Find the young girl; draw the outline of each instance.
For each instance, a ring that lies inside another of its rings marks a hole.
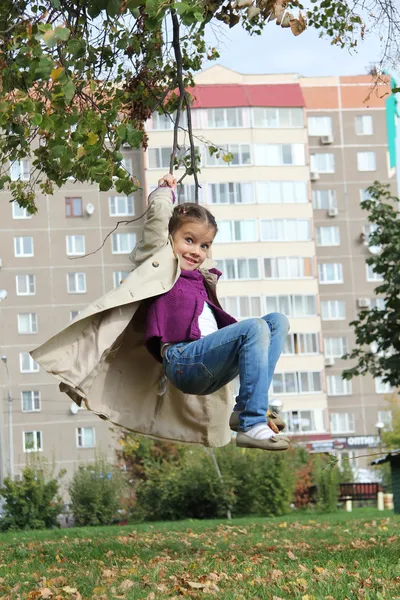
[[[273,435],[283,426],[276,421],[269,427],[266,420],[268,405],[268,390],[288,329],[288,321],[283,315],[271,314],[259,319],[248,319],[238,323],[221,308],[216,295],[216,285],[219,275],[208,256],[217,231],[215,218],[201,206],[190,204],[173,207],[175,179],[168,175],[160,180],[159,187],[150,196],[143,236],[132,253],[133,270],[120,285],[82,310],[72,323],[32,352],[32,357],[50,374],[60,380],[60,389],[81,407],[82,401],[87,408],[102,418],[126,429],[156,438],[214,446],[223,446],[231,441],[231,429],[238,430],[237,443],[242,446],[285,451],[290,441],[283,435]],[[229,382],[239,375],[241,388],[232,414],[233,394]],[[166,376],[167,385],[160,388],[160,382]]]
[[[147,310],[145,343],[150,352],[158,359],[161,355],[166,376],[183,393],[199,395],[212,394],[239,375],[240,387],[234,411],[238,417],[238,433],[236,442],[238,446],[276,450],[288,449],[289,438],[275,432],[267,423],[268,393],[277,361],[281,353],[289,328],[288,319],[283,315],[275,313],[238,322],[224,311],[219,303],[213,287],[207,285],[201,268],[207,258],[217,232],[217,224],[211,212],[196,204],[186,203],[175,208],[169,223],[169,232],[174,244],[174,252],[178,256],[181,270],[180,277],[169,292],[153,300]],[[166,175],[159,182],[159,186],[175,187],[176,181],[172,175]],[[218,277],[222,274],[215,269],[209,269]],[[235,416],[230,422],[235,429]]]

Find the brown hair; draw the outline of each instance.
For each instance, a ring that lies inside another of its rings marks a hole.
[[[172,236],[185,222],[196,221],[208,224],[210,228],[211,226],[217,234],[218,228],[214,215],[202,206],[195,203],[184,203],[175,207],[169,222],[169,234]]]

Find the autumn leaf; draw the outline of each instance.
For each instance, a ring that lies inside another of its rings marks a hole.
[[[290,549],[287,553],[288,558],[291,560],[297,560],[296,556],[294,554]]]
[[[61,76],[64,72],[64,68],[60,67],[56,68],[54,68],[51,72],[51,78],[53,81],[57,81]]]
[[[48,588],[41,588],[40,591],[40,597],[46,599],[50,598],[53,596],[53,592]]]
[[[77,589],[69,586],[64,586],[62,589],[65,593],[70,594],[75,594],[79,591]]]
[[[120,584],[119,588],[121,591],[125,591],[131,588],[135,585],[135,582],[131,580],[127,579]]]
[[[297,19],[294,18],[290,20],[290,27],[292,31],[293,35],[297,36],[299,35],[305,30],[306,26],[306,22],[301,13],[299,13],[299,18]]]

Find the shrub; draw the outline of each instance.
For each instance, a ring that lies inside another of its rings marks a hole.
[[[337,465],[333,465],[329,460],[324,457],[320,457],[317,464],[318,501],[317,505],[320,510],[324,512],[333,512],[337,510],[340,478],[340,471]]]
[[[4,481],[4,487],[0,490],[0,494],[5,500],[4,507],[4,516],[0,521],[0,527],[2,531],[9,530],[40,529],[58,526],[57,518],[61,511],[63,506],[62,500],[58,493],[60,480],[66,471],[61,471],[56,478],[49,469],[45,461],[33,461],[32,465],[27,465],[22,472],[20,481],[12,481],[8,476]]]
[[[104,525],[111,524],[117,517],[117,511],[122,505],[122,498],[124,490],[124,480],[123,475],[103,458],[97,458],[94,463],[86,465],[80,465],[75,473],[69,486],[69,491],[71,499],[71,509],[77,526]]]

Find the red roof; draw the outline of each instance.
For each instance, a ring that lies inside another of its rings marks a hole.
[[[255,84],[251,85],[231,84],[219,84],[215,85],[197,85],[189,91],[195,97],[193,108],[221,108],[250,106],[255,107],[305,107],[305,102],[300,85],[296,84]]]

